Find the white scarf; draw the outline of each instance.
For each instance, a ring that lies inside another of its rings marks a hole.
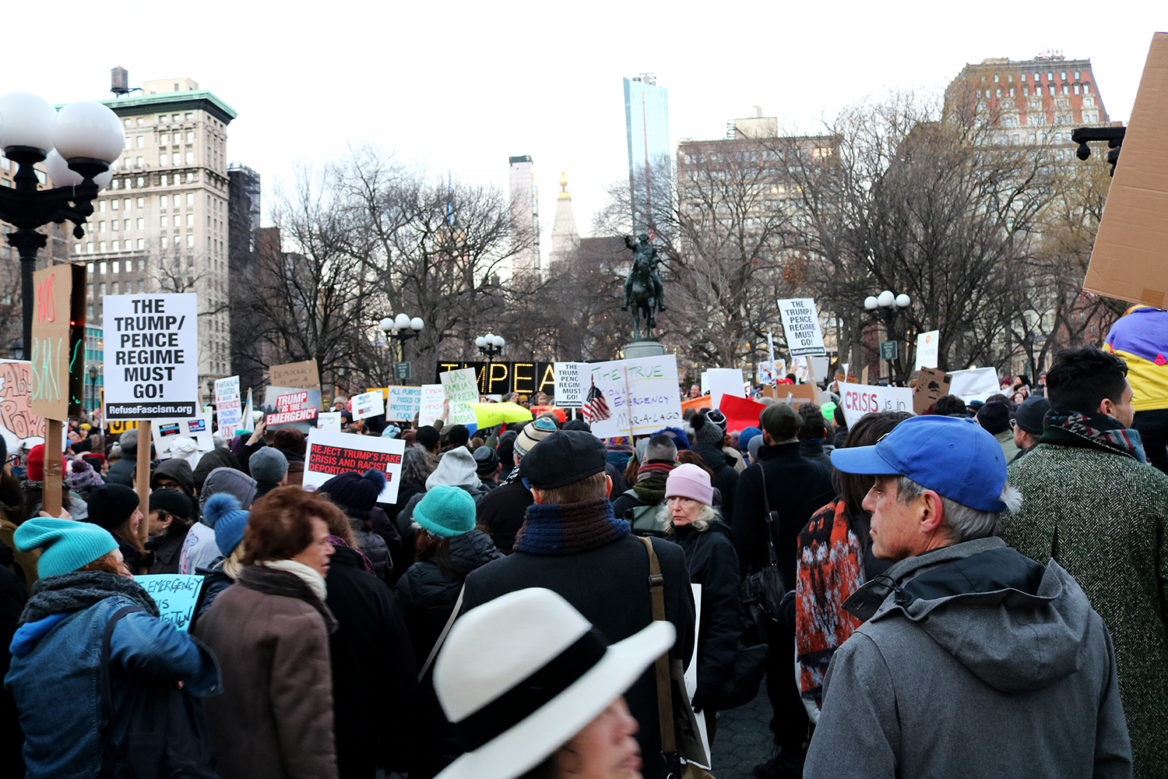
[[[327,596],[326,582],[323,576],[311,567],[295,560],[289,559],[273,560],[259,561],[258,565],[291,573],[299,577],[323,603]]]

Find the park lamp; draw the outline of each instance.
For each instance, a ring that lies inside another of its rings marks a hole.
[[[481,354],[487,357],[489,362],[493,360],[493,358],[501,353],[506,343],[504,337],[489,333],[484,336],[480,336],[475,339],[475,344]]]

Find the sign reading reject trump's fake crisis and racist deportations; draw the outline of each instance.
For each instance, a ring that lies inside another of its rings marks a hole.
[[[106,418],[110,420],[195,417],[198,407],[197,294],[104,295],[104,361]]]
[[[303,483],[304,487],[319,487],[335,476],[349,472],[363,473],[370,469],[384,472],[387,483],[378,498],[378,502],[391,503],[396,502],[405,446],[404,440],[327,431],[314,428],[309,430]]]

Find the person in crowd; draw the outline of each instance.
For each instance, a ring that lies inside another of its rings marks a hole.
[[[430,460],[433,467],[436,467],[441,441],[440,431],[430,423],[419,427],[415,439],[417,444],[421,446],[430,456]]]
[[[670,528],[668,538],[682,546],[691,583],[701,585],[701,604],[697,645],[697,687],[692,702],[695,712],[704,713],[711,742],[715,734],[715,713],[718,707],[720,690],[731,680],[735,657],[744,625],[741,601],[739,563],[729,528],[712,505],[713,489],[709,472],[693,464],[682,464],[669,472],[665,490],[666,502],[659,510],[665,524]]]
[[[924,415],[901,422],[874,446],[844,448],[831,454],[835,468],[876,478],[862,505],[871,513],[871,537],[875,556],[895,562],[883,575],[866,583],[848,602],[848,609],[864,622],[834,654],[826,677],[822,711],[805,763],[805,777],[949,776],[971,772],[995,776],[1015,775],[1022,765],[1049,776],[1130,776],[1131,753],[1108,629],[1072,577],[1054,560],[1043,566],[992,536],[999,516],[1018,507],[1019,494],[1007,484],[1006,464],[1000,446],[989,433],[971,421]],[[954,704],[976,715],[976,724],[954,713]]]
[[[1040,441],[1043,429],[1043,421],[1046,414],[1050,409],[1050,401],[1044,396],[1035,395],[1029,398],[1018,407],[1015,413],[1013,425],[1013,439],[1018,452],[1007,464],[1018,460],[1033,449]]]
[[[536,420],[523,427],[514,440],[512,447],[515,466],[505,483],[482,498],[477,505],[477,524],[490,535],[497,549],[504,554],[509,554],[513,551],[516,535],[524,520],[526,510],[533,504],[532,492],[522,476],[520,466],[524,457],[539,443],[556,432],[554,424],[549,420]]]
[[[838,403],[833,413],[833,422],[835,427],[834,444],[835,448],[842,448],[848,436],[848,428],[842,403]]]
[[[423,447],[416,445],[408,445],[403,453],[401,474],[396,504],[385,510],[390,519],[395,521],[400,512],[414,496],[425,492],[427,479],[434,470]]]
[[[607,497],[611,485],[605,471],[606,447],[591,434],[580,431],[557,431],[532,447],[519,464],[521,476],[530,484],[533,499],[510,556],[481,567],[466,577],[463,609],[468,610],[505,593],[531,586],[545,587],[559,593],[613,641],[622,641],[653,622],[649,584],[649,556],[642,540],[631,535],[628,523],[614,517]],[[694,645],[694,606],[683,551],[675,544],[655,538],[647,539],[659,561],[663,581],[666,617],[679,632],[673,654],[687,664]],[[648,777],[664,777],[666,766],[656,757],[661,753],[656,684],[652,674],[645,674],[629,689],[629,708],[642,727],[638,738],[643,754],[653,756],[644,768]]]
[[[1047,398],[1050,402],[1040,442],[1027,455],[1010,466],[1010,480],[1024,495],[1022,511],[1003,518],[997,530],[1003,541],[1035,560],[1052,559],[1074,576],[1111,630],[1134,758],[1135,776],[1161,776],[1168,768],[1168,673],[1168,611],[1165,578],[1168,562],[1168,475],[1146,465],[1132,426],[1132,389],[1126,378],[1127,366],[1119,357],[1088,346],[1059,352],[1047,375]]]
[[[727,460],[723,450],[727,420],[720,410],[702,411],[693,418],[695,435],[692,450],[701,456],[705,463],[715,473],[714,482],[722,497],[722,511],[727,516],[732,516],[736,484],[739,479],[739,474]]]
[[[25,572],[16,563],[14,548],[8,545],[8,538],[0,545],[0,681],[9,672],[12,657],[10,647],[28,597]],[[8,773],[17,779],[25,775],[24,761],[21,755],[24,740],[19,726],[19,713],[11,691],[0,683],[0,737],[0,765],[4,765]],[[3,448],[3,439],[0,435],[0,448]],[[36,575],[34,562],[33,578]]]
[[[799,444],[799,455],[822,466],[827,473],[831,473],[830,462],[824,448],[824,442],[827,437],[826,424],[820,406],[811,402],[801,404],[797,410],[803,422],[798,434]]]
[[[759,570],[769,562],[766,515],[768,506],[776,520],[772,540],[776,551],[784,582],[789,589],[795,581],[797,536],[815,512],[830,501],[834,494],[830,477],[820,465],[800,456],[798,434],[803,424],[803,418],[787,403],[773,403],[760,412],[763,445],[758,449],[758,462],[745,470],[738,481],[731,523],[736,550],[745,572]],[[795,637],[793,623],[772,624],[766,639],[768,646],[766,685],[773,712],[771,724],[776,753],[768,762],[756,767],[756,775],[763,778],[785,776],[797,771],[803,757],[809,726],[809,720],[793,677]]]
[[[497,448],[497,452],[499,456],[500,469],[498,479],[500,484],[506,483],[509,479],[511,472],[515,466],[514,447],[514,443],[518,435],[515,431],[509,430],[505,430],[500,434]]]
[[[643,752],[637,742],[638,722],[621,696],[674,641],[675,629],[666,621],[653,622],[614,644],[561,596],[547,589],[529,588],[506,594],[465,614],[455,623],[435,665],[435,687],[445,713],[467,736],[467,752],[441,773],[441,779],[568,779],[575,776],[602,779],[635,779],[656,757]],[[509,717],[486,716],[505,707]],[[649,726],[640,722],[641,733]]]
[[[218,658],[222,669],[224,695],[208,701],[209,734],[217,770],[226,779],[249,777],[337,777],[329,638],[338,625],[327,605],[326,576],[333,551],[325,518],[332,509],[326,498],[290,485],[274,490],[252,506],[243,537],[243,566],[234,585],[222,592],[195,625],[195,635],[206,643]]]
[[[440,440],[440,449],[439,456],[440,460],[448,451],[461,447],[466,449],[470,438],[468,427],[459,424],[445,426],[441,431]]]
[[[196,569],[195,573],[204,577],[192,623],[192,629],[199,619],[211,606],[218,595],[234,583],[242,569],[243,546],[242,541],[249,515],[248,511],[241,508],[238,500],[233,494],[223,492],[209,498],[204,509],[204,516],[213,528],[214,537],[219,556],[209,566]]]
[[[37,516],[43,505],[43,488],[45,465],[45,444],[38,444],[30,448],[27,456],[25,477],[20,484],[24,500],[24,517]],[[62,496],[62,504],[71,517],[78,520],[86,520],[88,513],[87,501],[70,489],[64,489]],[[62,477],[68,476],[67,461],[62,458]]]
[[[272,447],[284,454],[288,463],[287,478],[287,485],[302,486],[307,444],[304,434],[294,428],[285,428],[275,432],[272,441]]]
[[[107,484],[91,492],[88,521],[105,529],[117,540],[119,551],[129,572],[134,575],[146,574],[154,562],[154,556],[146,548],[139,534],[141,523],[144,518],[138,494],[132,489],[119,484]]]
[[[174,489],[183,492],[191,501],[195,513],[191,515],[192,519],[197,518],[197,495],[192,467],[188,461],[182,458],[171,458],[161,462],[154,471],[150,479],[151,490],[168,489]]]
[[[636,473],[634,486],[612,500],[614,515],[632,522],[643,516],[647,519],[656,517],[658,507],[664,505],[666,480],[669,474],[677,465],[678,450],[672,438],[666,435],[659,434],[646,439],[646,446],[643,459]],[[668,525],[667,520],[657,523],[663,528]]]
[[[371,563],[360,551],[347,515],[335,506],[323,517],[329,529],[329,540],[334,549],[326,577],[327,593],[326,604],[337,620],[338,628],[330,637],[329,648],[333,686],[338,773],[341,779],[373,779],[378,769],[407,771],[414,746],[414,719],[417,666],[399,601],[384,581],[374,576]]]
[[[265,446],[251,455],[248,463],[250,474],[256,481],[256,499],[260,498],[279,486],[285,486],[288,482],[288,477],[289,464],[286,456],[279,450],[269,446]]]
[[[350,472],[332,477],[317,490],[327,496],[349,516],[355,537],[362,551],[372,563],[374,572],[381,579],[388,582],[402,546],[402,539],[397,529],[376,502],[385,487],[386,479],[384,472],[371,469],[362,474]]]
[[[822,704],[822,684],[832,655],[861,623],[843,607],[846,599],[867,581],[880,575],[890,564],[874,556],[870,536],[870,515],[862,506],[863,499],[875,481],[870,475],[845,473],[832,468],[832,477],[836,498],[814,514],[797,538],[797,564],[795,584],[796,647],[797,673],[801,697],[813,725],[817,723]],[[851,430],[842,448],[873,445],[898,424],[911,416],[905,412],[876,412],[864,415]]]
[[[118,439],[118,458],[111,463],[105,477],[107,483],[119,484],[133,488],[136,469],[136,463],[138,443],[138,429],[130,429],[120,435]]]
[[[196,490],[202,495],[204,488],[204,484],[213,472],[219,469],[224,468],[243,473],[242,466],[235,454],[229,449],[225,448],[221,449],[215,448],[205,454],[200,460],[193,472],[193,477]]]
[[[1104,341],[1104,349],[1124,360],[1128,367],[1128,377],[1133,390],[1132,406],[1134,414],[1131,426],[1139,432],[1148,462],[1163,472],[1168,472],[1168,352],[1168,311],[1143,305],[1138,305],[1131,308],[1113,324]]]
[[[67,471],[64,475],[64,480],[68,490],[80,496],[82,500],[86,500],[93,489],[101,486],[105,483],[100,475],[89,462],[83,459],[77,459],[69,461]]]
[[[612,494],[618,496],[624,493],[629,487],[629,483],[635,483],[635,476],[630,480],[626,480],[621,471],[610,462],[606,462],[605,472],[609,476],[613,483]],[[562,425],[561,429],[566,430],[576,430],[591,433],[591,425],[586,421],[582,419],[569,419]]]
[[[1007,464],[1017,456],[1019,449],[1014,441],[1010,408],[1006,402],[998,401],[984,403],[977,411],[974,418],[981,427],[994,436],[1002,450]]]
[[[934,404],[930,413],[935,415],[959,417],[964,418],[968,416],[966,404],[961,398],[951,395],[945,395],[938,399]]]
[[[192,468],[196,468],[202,457],[202,452],[199,450],[197,442],[192,438],[188,436],[178,436],[170,441],[169,448],[169,455],[171,459],[177,459],[185,461]]]
[[[193,503],[187,495],[177,489],[165,488],[152,491],[149,498],[148,537],[145,547],[153,558],[148,574],[178,574],[179,556],[192,523]]]
[[[200,568],[209,568],[220,555],[214,536],[214,526],[208,517],[200,515],[200,521],[192,525],[180,553],[179,564],[179,574],[193,574]],[[230,467],[218,467],[205,476],[199,487],[198,501],[200,508],[205,507],[207,501],[214,495],[225,492],[233,495],[244,509],[249,508],[254,500],[256,489],[256,481],[238,469]]]
[[[485,445],[481,445],[474,449],[473,454],[476,465],[476,474],[484,488],[488,491],[492,490],[499,486],[498,476],[500,469],[498,454],[494,448]]]
[[[39,550],[37,589],[22,613],[11,644],[12,660],[5,682],[18,707],[24,739],[23,757],[28,777],[101,776],[212,776],[210,755],[196,732],[186,729],[171,735],[170,743],[148,743],[137,738],[132,719],[137,711],[168,711],[170,696],[215,695],[222,689],[217,666],[211,652],[161,618],[155,601],[129,574],[121,558],[118,541],[106,530],[94,524],[44,517],[32,517],[15,530],[14,541],[21,551]],[[102,654],[108,666],[108,699],[103,701]],[[105,488],[129,489],[116,484]]]

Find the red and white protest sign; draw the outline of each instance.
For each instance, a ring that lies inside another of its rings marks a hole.
[[[377,470],[386,474],[386,485],[378,498],[378,502],[393,503],[397,498],[405,444],[404,440],[328,431],[313,427],[308,434],[303,487],[318,487],[335,476],[349,472],[363,473],[368,470]]]

